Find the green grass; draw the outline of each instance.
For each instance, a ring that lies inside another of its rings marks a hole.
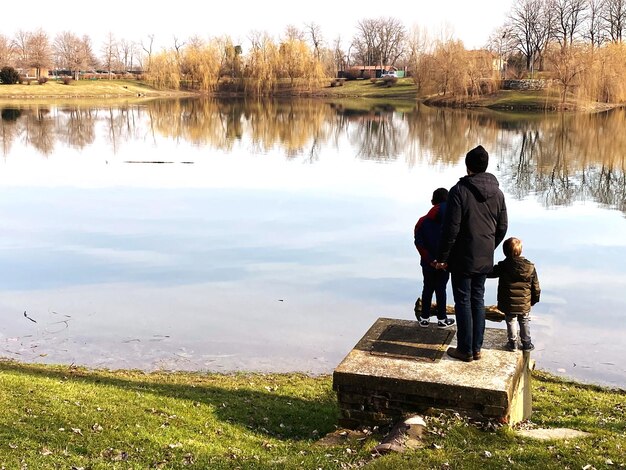
[[[592,433],[590,438],[545,443],[519,437],[508,426],[485,429],[451,413],[440,413],[426,418],[429,425],[424,448],[400,454],[373,457],[371,451],[383,436],[377,433],[343,438],[323,445],[317,441],[326,434],[335,431],[339,414],[330,376],[311,377],[299,374],[217,374],[87,370],[75,367],[34,365],[0,362],[0,468],[83,468],[87,469],[132,468],[230,468],[331,469],[364,467],[378,469],[430,468],[556,468],[608,468],[607,460],[614,462],[610,468],[625,468],[624,448],[626,444],[625,393],[561,380],[540,372],[534,373],[534,424],[549,427],[570,427]]]
[[[369,80],[346,80],[342,86],[326,86],[320,89],[315,95],[337,98],[352,98],[356,97],[363,98],[372,98],[399,99],[416,101],[418,99],[417,90],[411,78],[400,78],[391,86],[385,86],[381,82],[373,83]]]
[[[0,83],[0,99],[61,98],[104,98],[119,97],[132,98],[144,96],[159,96],[167,93],[155,89],[143,82],[135,80],[84,80],[72,81],[66,85],[61,81],[49,79],[46,83],[40,85],[34,79],[30,85],[24,84],[5,85]]]
[[[29,85],[0,85],[0,102],[19,100],[32,102],[37,101],[45,103],[62,100],[92,99],[101,102],[104,98],[109,103],[116,100],[136,100],[164,96],[189,96],[197,93],[166,90],[158,90],[141,81],[133,80],[85,80],[73,81],[66,85],[60,81],[51,80],[40,86],[35,80]],[[411,78],[401,78],[390,86],[386,86],[382,81],[358,80],[345,81],[343,86],[330,87],[330,80],[311,94],[316,97],[349,102],[351,107],[358,101],[369,103],[364,105],[369,108],[386,103],[394,104],[397,108],[404,105],[409,108],[422,99],[418,95],[417,89]],[[537,111],[563,108],[585,110],[599,108],[599,104],[574,102],[570,100],[563,106],[557,89],[545,91],[518,91],[502,90],[490,95],[460,100],[455,98],[436,96],[428,97],[425,101],[429,105],[484,107],[508,111],[512,110],[523,111]],[[289,96],[299,96],[301,92],[296,91]],[[311,92],[306,92],[305,96],[310,96]]]

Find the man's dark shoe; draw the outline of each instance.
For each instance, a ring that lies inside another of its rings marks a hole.
[[[478,351],[473,353],[473,360],[480,360],[482,357],[481,351]]]
[[[473,355],[471,354],[463,354],[459,352],[456,348],[451,347],[447,349],[447,353],[450,357],[466,362],[472,362],[473,360]]]
[[[535,346],[531,343],[533,342],[528,342],[530,343],[523,343],[522,346],[522,351],[531,351],[535,349]]]
[[[509,351],[515,351],[519,348],[517,348],[517,343],[518,342],[509,340],[506,345],[505,348]]]

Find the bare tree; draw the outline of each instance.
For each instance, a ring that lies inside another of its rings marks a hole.
[[[129,71],[133,70],[137,53],[137,48],[134,42],[123,39],[118,42],[118,53],[119,55],[118,60],[121,65],[123,65],[124,71]]]
[[[380,55],[381,65],[394,65],[398,59],[402,56],[405,50],[405,43],[407,35],[406,29],[400,20],[390,17],[382,19],[379,31],[378,29],[380,40]]]
[[[55,39],[52,46],[54,51],[55,59],[58,68],[63,68],[69,70],[72,74],[75,80],[79,79],[81,70],[84,70],[93,64],[93,54],[91,50],[90,38],[85,35],[82,39],[70,32],[66,31],[58,34]]]
[[[305,24],[305,26],[309,36],[310,41],[313,47],[315,56],[320,61],[320,50],[323,44],[323,38],[320,26],[313,22]]]
[[[305,33],[297,28],[293,25],[289,25],[285,28],[284,37],[284,41],[305,41],[306,37]]]
[[[144,51],[147,55],[147,63],[143,65],[144,71],[149,71],[151,66],[152,57],[154,40],[155,36],[152,34],[147,36],[147,41],[144,43],[142,40],[141,46]]]
[[[561,106],[565,105],[569,92],[579,85],[581,76],[584,72],[584,62],[580,56],[580,54],[576,47],[562,47],[558,50],[552,50],[548,55],[548,61],[552,64],[555,78],[561,89]]]
[[[419,92],[423,91],[430,73],[428,62],[431,55],[431,41],[426,30],[415,25],[411,30],[407,41],[408,51],[408,68],[411,76]]]
[[[553,13],[550,8],[546,8],[546,2],[543,0],[516,0],[509,18],[511,27],[511,31],[518,49],[526,58],[526,68],[532,73],[536,61],[538,61],[551,36],[553,27]]]
[[[593,48],[598,47],[603,44],[606,39],[605,29],[605,24],[603,16],[605,0],[587,0],[587,7],[588,9],[584,26],[584,36],[590,43]]]
[[[51,58],[51,48],[47,34],[41,29],[40,29],[33,33],[28,35],[27,43],[28,57],[28,65],[36,70],[36,78],[40,78],[42,69],[50,66],[52,61]]]
[[[114,69],[117,64],[118,50],[118,43],[115,38],[112,32],[109,32],[104,42],[101,50],[102,56],[102,63],[104,67],[107,70],[110,80]]]
[[[184,46],[185,46],[186,42],[179,40],[175,35],[174,38],[174,49],[176,53],[177,56],[180,57],[181,51]]]
[[[357,24],[357,35],[354,37],[353,42],[355,59],[366,65],[373,65],[380,64],[381,66],[394,65],[404,52],[407,35],[406,29],[400,20],[390,17],[385,18],[371,19],[360,20]]]
[[[498,28],[489,36],[486,47],[490,51],[498,56],[498,66],[500,73],[500,78],[506,79],[507,64],[510,57],[513,54],[517,47],[515,35],[512,27],[510,23],[507,23]]]
[[[626,0],[605,0],[603,11],[603,20],[605,21],[608,34],[609,37],[612,42],[622,42],[624,31],[626,27]]]
[[[544,56],[550,43],[550,41],[554,39],[555,23],[555,15],[554,10],[552,7],[553,0],[545,0],[541,2],[540,11],[540,20],[535,31],[535,60],[532,64],[531,74],[534,70],[534,65],[537,61],[539,65],[539,70],[543,69]]]
[[[378,43],[379,39],[377,31],[379,24],[378,20],[374,19],[365,19],[357,22],[357,34],[353,39],[352,45],[355,52],[353,52],[355,61],[368,66],[375,65],[378,61],[380,56]]]
[[[23,69],[28,67],[29,57],[28,43],[29,33],[20,29],[16,34],[12,42],[12,48],[15,55],[15,59],[17,67]]]
[[[341,36],[338,36],[333,42],[333,58],[335,66],[335,72],[344,71],[349,65],[349,61],[348,56],[342,47],[341,40]]]
[[[588,0],[552,0],[548,7],[552,10],[555,19],[554,26],[554,35],[560,44],[562,48],[571,46],[575,38],[579,33],[586,16]]]
[[[5,65],[13,65],[14,61],[14,47],[11,41],[4,35],[0,34],[0,64],[4,66]]]

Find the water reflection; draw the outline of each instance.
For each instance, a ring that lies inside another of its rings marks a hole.
[[[417,216],[426,212],[433,187],[451,186],[464,171],[462,158],[469,147],[481,142],[494,157],[490,168],[502,183],[509,205],[512,235],[520,236],[539,269],[543,292],[533,325],[539,366],[626,387],[626,372],[619,358],[626,354],[623,285],[626,276],[624,156],[626,152],[625,109],[585,114],[526,115],[430,108],[416,104],[398,105],[329,103],[310,100],[260,102],[184,99],[111,106],[52,105],[4,106],[0,112],[0,140],[3,158],[0,176],[0,213],[4,221],[0,241],[0,311],[5,319],[0,335],[3,354],[26,360],[49,360],[112,367],[152,367],[330,371],[378,316],[411,317],[420,274],[410,235]],[[490,285],[488,303],[495,303],[495,287]]]
[[[499,166],[506,189],[520,199],[535,193],[546,206],[569,205],[577,201],[594,201],[622,211],[626,210],[626,180],[625,175],[626,135],[623,131],[626,121],[626,109],[617,109],[601,113],[513,116],[500,113],[436,109],[418,105],[398,110],[392,105],[377,105],[356,109],[344,105],[314,101],[221,101],[187,99],[151,101],[141,106],[119,106],[104,108],[35,105],[24,108],[6,107],[1,109],[0,138],[3,155],[9,155],[13,142],[19,140],[46,156],[51,155],[57,142],[81,150],[94,143],[98,126],[103,129],[114,152],[130,141],[153,139],[157,135],[225,151],[232,150],[234,143],[246,138],[251,142],[251,151],[262,154],[279,147],[289,160],[300,157],[314,162],[323,147],[333,146],[343,138],[353,147],[356,158],[377,161],[394,161],[403,156],[411,166],[421,161],[431,164],[456,164],[472,142],[480,142],[500,159]]]

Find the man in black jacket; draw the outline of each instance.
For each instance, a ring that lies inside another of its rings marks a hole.
[[[448,349],[447,354],[454,358],[469,362],[480,359],[485,327],[484,293],[486,276],[493,269],[495,248],[503,241],[507,230],[508,220],[504,196],[494,175],[486,172],[489,157],[487,151],[480,145],[466,153],[465,162],[468,174],[450,189],[436,264],[437,269],[446,269],[450,270],[455,306],[455,313],[457,325],[457,347]]]

